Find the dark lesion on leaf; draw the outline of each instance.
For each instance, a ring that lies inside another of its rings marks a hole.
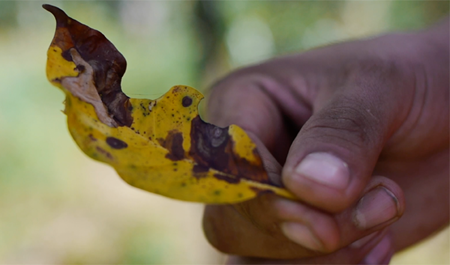
[[[195,173],[204,173],[209,171],[209,167],[197,164],[195,166],[194,164],[193,171]]]
[[[97,145],[96,149],[99,153],[105,156],[109,159],[113,159],[113,156],[109,152],[98,146]]]
[[[182,101],[182,105],[183,107],[187,107],[191,106],[192,102],[193,102],[192,98],[188,96],[184,96],[186,97],[183,97]]]
[[[160,145],[169,151],[165,157],[173,161],[177,161],[181,160],[185,158],[185,153],[183,149],[183,137],[182,133],[176,130],[172,130],[168,132],[168,134],[165,139],[161,138],[156,139]]]
[[[120,126],[131,126],[133,119],[131,115],[129,97],[122,92],[121,85],[121,81],[126,69],[126,61],[124,57],[106,37],[102,33],[87,26],[71,18],[63,11],[57,7],[46,4],[42,7],[53,14],[57,22],[57,26],[54,38],[52,44],[61,48],[63,57],[69,61],[73,61],[70,49],[75,49],[80,54],[81,58],[89,64],[93,68],[94,72],[93,77],[96,89],[103,103],[106,107],[110,115],[116,122]],[[77,70],[82,73],[84,70],[83,65],[77,65]]]
[[[112,148],[115,149],[123,149],[128,147],[128,144],[125,142],[117,138],[113,137],[107,137],[106,139],[106,143]]]
[[[85,66],[80,64],[76,66],[75,70],[77,70],[77,72],[81,73],[85,71]]]
[[[195,160],[198,165],[207,168],[212,168],[222,173],[213,175],[217,178],[232,183],[238,183],[242,179],[246,179],[276,186],[275,183],[271,182],[265,170],[261,160],[257,163],[251,163],[246,159],[233,152],[233,147],[234,143],[228,132],[228,127],[221,128],[203,121],[197,116],[191,120],[191,147],[188,154]],[[259,159],[259,154],[256,155]]]
[[[88,136],[91,141],[95,142],[98,140],[91,134],[88,135]]]

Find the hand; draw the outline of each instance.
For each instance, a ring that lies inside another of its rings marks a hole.
[[[388,260],[394,252],[415,243],[448,224],[449,218],[449,60],[449,19],[428,31],[404,34],[391,34],[371,39],[348,42],[313,50],[297,55],[281,58],[234,72],[214,86],[208,102],[208,112],[211,123],[221,126],[236,124],[245,129],[256,142],[271,178],[283,183],[299,200],[292,201],[272,195],[263,196],[237,205],[206,206],[204,216],[204,231],[210,243],[221,251],[242,256],[278,259],[297,259],[296,262],[315,262],[314,259],[297,260],[301,258],[319,256],[318,262],[359,263],[365,258],[379,261]]]

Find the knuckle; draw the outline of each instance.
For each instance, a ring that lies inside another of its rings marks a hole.
[[[366,146],[375,146],[378,140],[376,137],[378,135],[379,125],[378,119],[371,114],[369,110],[365,110],[359,103],[353,100],[340,98],[339,106],[334,107],[330,107],[320,113],[311,119],[307,124],[302,133],[306,134],[313,138],[318,137],[322,139],[325,138],[332,142],[344,142],[351,146],[359,147]],[[321,133],[316,133],[318,129]]]
[[[401,76],[403,72],[401,69],[403,69],[400,64],[398,60],[394,60],[391,58],[384,58],[374,55],[361,58],[359,58],[351,63],[350,64],[350,68],[351,76],[350,80],[355,81],[363,81],[367,80],[380,82],[381,81],[395,80],[396,78]]]
[[[346,82],[346,86],[360,87],[364,88],[364,92],[366,95],[370,95],[370,101],[380,105],[393,99],[401,99],[405,100],[405,91],[410,91],[415,85],[414,69],[416,68],[414,64],[400,60],[394,56],[388,58],[375,55],[371,55],[363,58],[359,58],[349,63],[347,67],[348,78]]]

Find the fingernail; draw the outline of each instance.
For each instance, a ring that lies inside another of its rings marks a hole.
[[[291,222],[286,222],[281,224],[281,229],[286,237],[298,244],[306,248],[313,250],[319,251],[323,249],[322,245],[309,228],[303,224]]]
[[[391,245],[390,241],[388,237],[384,237],[370,252],[364,259],[362,263],[365,264],[387,264],[383,262],[387,259],[390,259],[389,255],[391,251]]]
[[[361,229],[368,229],[376,226],[391,220],[397,216],[398,212],[398,204],[395,195],[384,187],[377,187],[366,194],[358,203],[354,211],[354,221],[357,227]]]
[[[321,184],[334,188],[340,189],[344,189],[347,187],[349,180],[349,172],[347,164],[338,158],[331,154],[322,152],[308,154],[295,169],[295,173],[299,176],[305,177]]]

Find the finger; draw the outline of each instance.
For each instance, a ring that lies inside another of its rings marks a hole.
[[[314,103],[314,113],[305,124],[291,146],[283,171],[283,180],[287,188],[302,200],[316,207],[334,213],[339,212],[351,205],[361,193],[371,176],[381,151],[391,135],[401,124],[408,114],[408,109],[412,95],[403,95],[395,80],[404,80],[403,73],[399,73],[394,66],[387,66],[380,65],[368,70],[356,72],[355,77],[347,77],[348,81],[340,88],[334,91],[324,89],[320,91]]]
[[[362,197],[352,206],[336,216],[331,216],[324,213],[318,212],[314,209],[289,200],[276,200],[274,208],[278,209],[277,216],[284,222],[281,226],[285,236],[298,244],[308,248],[327,253],[333,252],[354,242],[363,238],[369,238],[374,236],[379,230],[383,229],[399,219],[403,215],[405,202],[403,193],[399,186],[391,180],[384,177],[374,177],[365,189]],[[316,245],[307,243],[310,241],[317,242]],[[311,235],[314,236],[314,240],[310,240]]]
[[[358,245],[352,245],[330,254],[312,258],[294,259],[270,259],[254,258],[239,256],[229,256],[226,262],[227,265],[238,264],[361,264],[362,262],[370,262],[370,259],[366,259],[375,252],[380,256],[380,258],[385,260],[389,258],[389,255],[392,247],[384,257],[383,252],[386,246],[392,246],[390,239],[387,235],[387,230],[380,231],[376,236]],[[375,257],[372,261],[376,260]],[[369,264],[371,263],[364,263]]]
[[[360,264],[389,264],[390,261],[395,252],[393,244],[391,235],[388,233],[365,257]]]
[[[273,214],[273,209],[267,207],[275,196],[267,194],[246,202],[235,205],[206,205],[203,217],[203,229],[206,237],[211,245],[221,252],[229,254],[271,258],[271,257],[290,258],[308,256],[312,256],[316,252],[302,247],[283,236],[279,228],[279,224]]]
[[[278,161],[283,162],[286,156],[294,136],[294,134],[290,135],[290,131],[285,122],[277,102],[271,91],[277,91],[277,97],[285,98],[284,94],[288,91],[279,88],[279,84],[268,77],[260,74],[258,69],[252,67],[235,72],[220,82],[213,86],[212,90],[208,98],[207,107],[208,120],[216,125],[225,127],[231,124],[235,124],[241,127],[247,132],[251,132],[258,137],[275,157]],[[292,97],[287,97],[287,100],[283,100],[284,104],[289,104],[295,106],[299,113],[302,112],[301,105],[292,103]]]
[[[266,136],[268,132],[266,125],[280,125],[280,114],[275,103],[271,100],[252,75],[243,76],[237,72],[214,85],[208,99],[208,118],[219,126],[227,126],[231,124],[236,124],[256,134],[261,139],[272,138]]]
[[[213,246],[226,253],[239,255],[271,258],[275,257],[289,259],[301,257],[311,257],[334,252],[349,245],[359,246],[379,235],[379,231],[385,228],[400,218],[404,211],[404,200],[402,190],[392,181],[383,177],[374,177],[364,192],[362,197],[351,207],[337,216],[331,215],[301,203],[270,195],[262,196],[250,201],[232,206],[208,206],[205,212],[204,221],[211,217],[215,219],[206,223],[205,233]],[[208,236],[212,231],[215,236]]]

